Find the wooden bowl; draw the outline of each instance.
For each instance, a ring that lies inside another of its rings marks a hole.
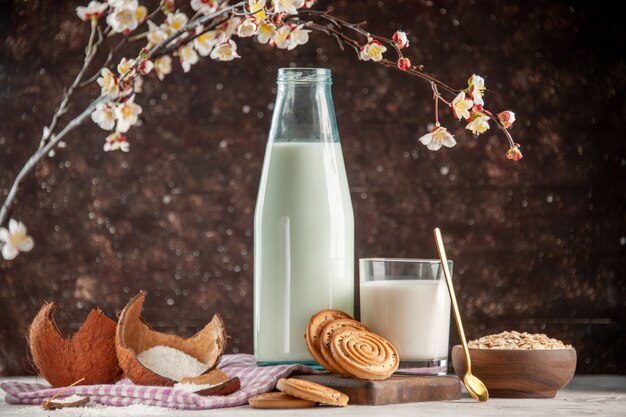
[[[551,398],[555,396],[557,391],[569,383],[575,372],[577,355],[575,349],[543,350],[513,350],[475,349],[469,348],[472,365],[472,373],[483,381],[489,392],[490,397],[513,398]],[[465,374],[466,368],[465,354],[461,345],[455,345],[452,349],[452,362],[456,375],[462,380]]]

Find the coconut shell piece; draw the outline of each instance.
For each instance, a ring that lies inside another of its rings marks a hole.
[[[115,345],[115,334],[116,324],[101,311],[96,309],[91,310],[85,322],[77,332],[69,338],[64,338],[60,333],[53,319],[55,303],[44,303],[31,325],[29,331],[29,346],[32,358],[39,375],[43,377],[54,387],[65,387],[84,377],[81,385],[104,384],[114,383],[121,378],[122,372],[117,360]]]
[[[228,395],[240,389],[241,385],[238,377],[231,378],[220,369],[214,369],[214,370],[199,376],[191,378],[183,378],[180,383],[182,384],[210,385],[210,387],[193,392],[196,394],[204,396],[213,395]]]
[[[66,398],[58,399],[48,399],[42,403],[42,407],[47,410],[55,410],[65,408],[72,408],[81,407],[87,405],[90,401],[90,397],[86,396],[72,395]]]
[[[146,367],[137,359],[136,355],[152,347],[159,346],[166,346],[176,349],[194,357],[209,368],[205,373],[210,371],[216,367],[225,349],[227,336],[223,321],[217,313],[208,324],[196,334],[187,339],[171,334],[157,332],[141,319],[141,313],[146,294],[142,292],[129,301],[119,317],[115,341],[119,363],[125,374],[134,384],[145,385],[172,386],[177,382],[157,374]]]
[[[234,377],[227,380],[217,383],[206,388],[193,391],[193,393],[202,396],[219,396],[228,395],[239,390],[241,387],[240,379],[238,377]]]
[[[196,377],[189,377],[181,379],[181,383],[185,383],[201,385],[212,385],[222,383],[232,379],[220,369],[215,369],[203,374]]]

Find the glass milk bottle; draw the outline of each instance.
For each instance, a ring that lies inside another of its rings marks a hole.
[[[313,361],[307,350],[303,337],[310,317],[320,309],[335,308],[353,315],[354,281],[354,217],[331,94],[331,74],[329,69],[305,68],[281,68],[278,74],[278,92],[264,161],[255,213],[254,236],[254,350],[257,361],[262,364],[297,362],[304,363]]]

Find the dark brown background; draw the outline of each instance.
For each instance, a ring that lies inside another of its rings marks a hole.
[[[334,76],[333,91],[355,211],[357,256],[436,256],[431,229],[440,225],[446,233],[469,338],[507,329],[539,331],[573,344],[579,352],[579,373],[626,373],[625,268],[624,186],[625,158],[624,34],[618,12],[594,9],[592,3],[467,1],[371,1],[334,3],[337,14],[355,20],[369,19],[371,31],[390,35],[398,27],[410,31],[410,58],[459,88],[473,71],[487,77],[487,104],[495,110],[515,109],[519,120],[512,131],[527,157],[518,164],[504,160],[505,141],[492,130],[475,140],[446,114],[444,124],[454,130],[459,146],[432,153],[417,141],[433,118],[430,88],[425,82],[356,60],[351,51],[341,52],[333,41],[315,33],[310,43],[291,52],[272,50],[245,39],[239,42],[242,59],[228,64],[202,60],[185,76],[176,62],[174,73],[162,83],[151,77],[137,101],[144,107],[143,126],[130,131],[131,153],[103,153],[105,132],[89,121],[68,139],[68,147],[45,161],[26,183],[13,216],[25,222],[36,241],[35,249],[11,262],[0,261],[0,375],[27,373],[25,330],[44,299],[60,303],[56,317],[62,329],[75,329],[93,306],[99,306],[112,316],[140,289],[148,290],[145,318],[158,327],[189,335],[217,312],[224,316],[231,336],[229,352],[252,351],[252,237],[254,205],[274,97],[276,69],[287,65],[332,67]],[[76,2],[49,1],[3,1],[0,28],[0,186],[3,193],[37,142],[63,92],[80,65],[88,28],[73,15]],[[74,112],[98,91],[94,86],[82,91]]]

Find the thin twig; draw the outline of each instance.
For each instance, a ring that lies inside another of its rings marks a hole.
[[[79,115],[67,124],[57,136],[52,136],[48,143],[44,146],[38,149],[26,162],[16,177],[0,210],[0,226],[6,223],[9,211],[11,208],[20,186],[25,177],[35,168],[36,164],[70,132],[80,125],[92,112],[98,104],[106,99],[106,96],[101,96],[95,100]]]
[[[52,136],[57,125],[59,119],[67,110],[68,103],[74,92],[79,85],[86,71],[92,62],[100,46],[104,40],[104,36],[100,36],[91,49],[91,53],[86,58],[81,69],[73,82],[65,94],[59,106],[55,112],[52,120],[48,128],[47,134],[43,134],[39,146],[40,150],[47,143]],[[0,217],[0,225],[4,224],[3,223],[1,216]],[[92,28],[92,34],[94,32]]]
[[[128,41],[128,37],[123,37],[114,48],[110,50],[105,61],[97,72],[88,79],[79,84],[77,88],[83,88],[86,86],[91,84],[96,81],[101,74],[101,70],[109,65],[112,60],[114,56],[123,45]]]

